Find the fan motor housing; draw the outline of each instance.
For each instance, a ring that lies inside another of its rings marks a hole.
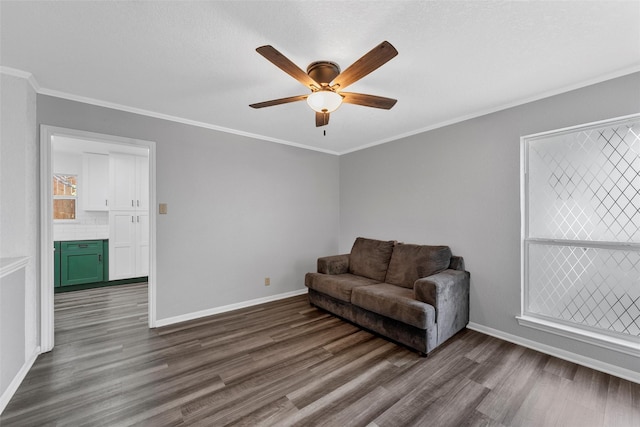
[[[307,66],[307,73],[312,79],[321,84],[327,85],[337,77],[340,73],[340,67],[336,63],[329,61],[315,61]]]

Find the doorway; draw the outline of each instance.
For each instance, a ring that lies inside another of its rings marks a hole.
[[[58,146],[64,146],[68,150],[81,146],[83,151],[96,154],[119,153],[118,155],[148,155],[148,169],[143,170],[141,178],[148,181],[148,187],[140,197],[148,203],[148,219],[142,226],[147,246],[143,256],[139,257],[148,267],[148,324],[150,328],[155,327],[156,319],[156,222],[154,212],[156,201],[156,175],[155,142],[114,136],[51,126],[41,125],[40,134],[41,166],[40,170],[41,198],[41,281],[40,301],[41,305],[41,352],[50,351],[54,345],[54,260],[53,179],[54,143]],[[96,215],[96,219],[89,219],[100,223],[100,215]],[[58,235],[60,230],[55,230]]]

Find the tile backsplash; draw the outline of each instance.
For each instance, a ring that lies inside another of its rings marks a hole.
[[[78,210],[78,218],[75,222],[61,221],[54,221],[53,230],[53,235],[54,241],[85,240],[104,239],[108,239],[109,233],[109,216],[108,212],[92,211],[86,211]]]

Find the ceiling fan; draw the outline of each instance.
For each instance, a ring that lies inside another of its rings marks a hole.
[[[347,87],[375,70],[390,60],[399,53],[388,41],[384,41],[367,53],[345,70],[341,72],[340,67],[336,63],[329,61],[315,61],[308,66],[306,73],[273,47],[269,45],[258,47],[256,51],[279,68],[297,80],[311,90],[311,94],[295,96],[251,104],[251,108],[261,108],[299,101],[306,100],[308,104],[316,113],[316,127],[323,126],[329,124],[329,114],[337,109],[343,102],[358,105],[383,109],[391,109],[397,101],[393,99],[372,95],[347,92],[341,92]]]

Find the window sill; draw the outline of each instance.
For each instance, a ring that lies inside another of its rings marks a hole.
[[[525,316],[516,316],[519,325],[550,333],[572,339],[604,348],[633,356],[640,357],[640,341],[625,340],[607,335],[581,329],[550,321],[524,315]]]

